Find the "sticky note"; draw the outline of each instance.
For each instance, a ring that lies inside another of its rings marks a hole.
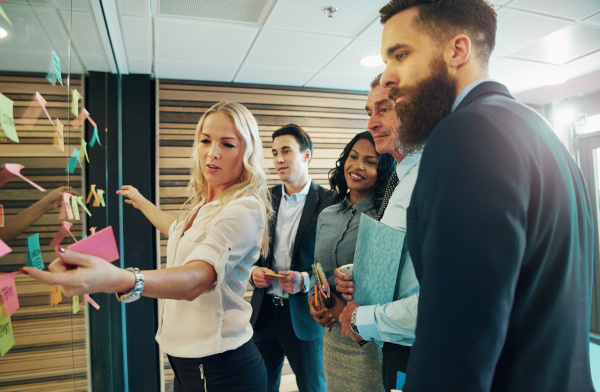
[[[100,141],[98,132],[97,128],[94,128],[94,130],[92,138],[90,141],[90,147],[92,147],[95,145],[96,141],[98,142],[99,146],[102,146]]]
[[[119,258],[119,254],[116,243],[113,231],[111,225],[94,234],[87,237],[74,244],[71,244],[67,249],[77,252],[99,257],[109,262],[113,262]]]
[[[62,300],[62,290],[60,285],[53,285],[52,288],[50,295],[50,306],[55,306],[59,304]]]
[[[96,231],[97,227],[91,227],[90,229],[89,227],[90,233],[90,235],[92,235],[96,234]]]
[[[101,189],[96,189],[96,185],[92,184],[90,187],[90,191],[87,198],[86,203],[89,203],[93,195],[94,199],[92,206],[95,207],[99,207],[100,205],[105,208],[104,198],[103,200],[103,195],[105,191]]]
[[[97,189],[96,191],[98,195],[98,199],[97,200],[98,202],[95,201],[93,205],[94,207],[98,207],[100,205],[105,208],[105,204],[104,200],[103,195],[105,192],[105,191],[101,189]]]
[[[79,212],[79,208],[77,196],[73,195],[72,194],[70,202],[73,214],[75,220],[80,220]]]
[[[77,241],[73,235],[70,231],[70,227],[72,226],[72,223],[67,221],[63,221],[62,223],[62,227],[61,227],[56,235],[49,245],[53,246],[57,246],[61,244],[62,241],[67,234],[70,234],[74,241],[77,242]]]
[[[71,126],[77,129],[79,129],[80,128],[82,123],[84,122],[86,117],[84,112],[82,111],[77,118],[71,121]]]
[[[6,310],[9,316],[10,316],[19,308],[19,304],[15,282],[15,275],[21,272],[16,271],[11,273],[6,274],[0,277],[0,293],[2,297]]]
[[[38,185],[21,174],[20,172],[24,167],[23,165],[10,163],[6,163],[3,170],[0,173],[0,188],[9,181],[15,176],[17,176],[27,182],[34,187],[42,192],[45,192],[45,189]]]
[[[101,309],[100,308],[100,305],[95,302],[90,296],[89,294],[85,294],[84,297],[87,302],[97,310]]]
[[[65,192],[63,195],[63,205],[66,211],[66,216],[67,214],[68,219],[73,219],[73,217],[72,208],[70,204],[70,200],[72,195],[69,193]]]
[[[74,147],[73,151],[72,155],[71,155],[68,167],[64,170],[72,174],[74,171],[78,163],[82,170],[84,170],[79,156],[80,155],[80,151]]]
[[[17,143],[19,143],[19,140],[15,126],[13,114],[13,107],[14,103],[12,100],[0,93],[0,125],[2,129],[8,138]]]
[[[91,218],[92,215],[90,211],[89,211],[83,199],[85,198],[83,196],[79,196],[78,195],[77,200],[79,204]]]
[[[72,297],[72,304],[73,314],[74,314],[78,313],[80,309],[79,301],[79,297],[80,296],[76,295]]]
[[[39,103],[42,109],[45,113],[50,122],[52,123],[53,127],[55,127],[55,125],[46,107],[46,104],[47,102],[39,92],[36,92],[36,99]]]
[[[89,157],[88,155],[86,145],[87,147],[87,143],[82,138],[81,143],[81,149],[82,149],[79,156],[79,160],[82,161],[83,161],[83,157],[85,156],[87,162],[89,163]]]
[[[3,205],[0,204],[0,227],[4,227],[4,210]]]
[[[36,124],[39,117],[42,111],[41,106],[34,94],[34,97],[23,114],[21,118],[21,122],[25,128],[30,129]]]
[[[11,21],[1,6],[0,7],[0,15],[8,22],[11,27],[13,26]]]
[[[50,62],[49,71],[46,77],[49,82],[54,86],[57,80],[60,82],[61,86],[63,85],[60,64],[60,58],[53,49],[52,51]]]
[[[11,252],[13,250],[0,239],[0,257],[1,257]]]
[[[72,89],[71,92],[71,111],[74,116],[77,117],[79,116],[79,100],[83,98],[82,97],[80,93],[79,93],[77,89]]]
[[[7,312],[4,305],[0,305],[0,356],[4,356],[15,344],[11,321],[10,317]]]
[[[54,146],[58,148],[59,150],[64,152],[64,126],[57,117],[56,121],[56,125],[55,129],[56,133],[55,138],[55,142]]]
[[[43,270],[44,266],[42,257],[41,252],[39,240],[39,233],[37,233],[28,237],[28,247],[26,265],[33,267],[40,270]]]
[[[86,118],[94,128],[97,128],[97,124],[94,122],[89,113],[87,110],[88,109],[83,108],[82,110],[86,117]]]

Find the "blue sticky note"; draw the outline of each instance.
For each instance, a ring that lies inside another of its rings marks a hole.
[[[52,57],[50,62],[49,71],[46,77],[51,84],[55,85],[57,80],[60,82],[61,86],[63,85],[60,64],[60,59],[54,50],[52,50]]]
[[[66,169],[66,171],[70,173],[71,174],[73,173],[77,164],[78,158],[78,156],[76,156],[72,155],[70,158],[69,163]]]
[[[398,371],[397,374],[396,384],[396,388],[394,389],[401,390],[402,390],[403,386],[404,386],[406,374],[400,371]]]
[[[353,265],[353,271],[354,291],[353,300],[361,305],[385,304],[393,301],[396,284],[399,274],[405,231],[388,226],[362,213],[358,232],[356,250]]]
[[[90,147],[93,147],[97,141],[100,147],[102,147],[99,137],[98,131],[97,128],[94,128],[93,136],[92,137],[89,143]]]
[[[30,266],[43,271],[44,266],[43,261],[41,254],[39,239],[39,232],[27,238],[28,240],[28,248],[26,264],[28,266]]]

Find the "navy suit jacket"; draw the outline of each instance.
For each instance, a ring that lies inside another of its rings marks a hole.
[[[407,239],[420,287],[416,340],[411,353],[404,391],[592,391],[588,343],[591,300],[593,229],[590,203],[582,174],[575,162],[544,119],[532,110],[514,99],[503,85],[495,82],[483,82],[472,90],[453,113],[441,121],[433,130],[424,148],[418,178],[407,213]]]
[[[314,250],[316,238],[316,228],[318,216],[323,209],[331,205],[333,200],[326,189],[312,181],[304,206],[297,231],[292,252],[292,260],[290,270],[309,273],[309,277],[313,275],[311,266],[314,262]],[[317,339],[323,336],[324,328],[315,321],[310,314],[307,293],[300,293],[289,296],[290,310],[293,328],[296,335],[299,339],[306,341]],[[273,240],[276,229],[276,221],[282,193],[282,186],[278,185],[269,189],[271,194],[274,217],[270,223],[270,232],[271,239],[267,258],[260,258],[256,265],[273,269]],[[259,314],[262,301],[267,289],[255,288],[251,300],[253,311],[250,323],[254,326]]]

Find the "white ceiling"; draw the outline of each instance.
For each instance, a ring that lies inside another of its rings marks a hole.
[[[364,56],[378,54],[382,27],[378,20],[378,11],[388,0],[74,0],[71,13],[71,0],[8,0],[0,3],[13,23],[12,28],[0,17],[0,26],[9,31],[9,37],[0,40],[0,71],[47,72],[51,48],[60,56],[64,74],[68,68],[70,29],[72,38],[70,68],[72,73],[99,71],[151,74],[158,78],[168,78],[361,90],[367,90],[371,79],[383,70],[382,66],[369,68],[360,65],[359,60]],[[549,103],[566,97],[600,89],[600,0],[494,0],[498,15],[497,43],[490,65],[491,77],[507,84],[519,98],[535,104]],[[323,10],[327,6],[339,7],[330,19]],[[548,88],[548,82],[564,82]]]

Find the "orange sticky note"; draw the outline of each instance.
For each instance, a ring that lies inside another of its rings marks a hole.
[[[56,128],[55,126],[56,133],[54,141],[54,146],[58,148],[60,150],[64,152],[64,126],[57,117],[56,122]]]
[[[3,205],[0,204],[0,227],[4,227],[4,212]]]
[[[62,300],[62,290],[60,285],[54,285],[53,284],[52,289],[50,296],[50,306],[55,306],[59,304]]]
[[[27,129],[31,129],[36,124],[39,117],[42,111],[40,104],[34,96],[28,107],[23,114],[21,118],[23,126]]]
[[[79,129],[84,121],[86,117],[84,112],[82,111],[79,115],[78,117],[71,121],[71,126],[77,129]]]

